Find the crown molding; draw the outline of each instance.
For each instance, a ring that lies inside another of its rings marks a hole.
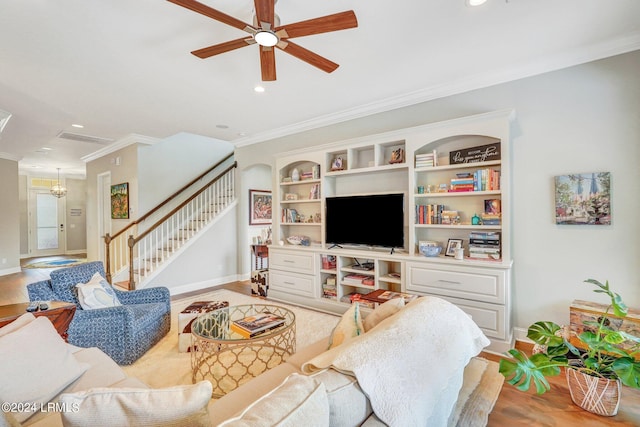
[[[516,67],[479,74],[445,84],[426,88],[330,114],[321,116],[294,124],[259,133],[233,141],[236,147],[243,147],[294,134],[365,117],[371,115],[388,111],[491,86],[521,79],[586,63],[634,51],[640,49],[640,32],[636,31],[624,36],[596,44],[563,52],[559,54]]]
[[[23,158],[13,154],[5,152],[0,152],[0,158],[2,159],[14,161],[18,162]]]
[[[131,134],[95,152],[81,158],[82,161],[86,163],[93,161],[131,145],[138,143],[148,145],[152,145],[158,142],[159,139],[136,134]]]

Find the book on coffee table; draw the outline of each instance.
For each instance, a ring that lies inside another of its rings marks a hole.
[[[230,326],[231,330],[241,335],[246,338],[251,338],[255,336],[282,326],[285,322],[284,318],[269,312],[262,312],[246,317],[242,319],[233,321]]]

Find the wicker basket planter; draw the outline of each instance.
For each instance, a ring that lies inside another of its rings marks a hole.
[[[610,379],[585,373],[582,368],[576,367],[569,367],[565,369],[568,385],[572,400],[576,405],[585,410],[603,416],[616,416],[620,403],[621,385],[620,379]]]

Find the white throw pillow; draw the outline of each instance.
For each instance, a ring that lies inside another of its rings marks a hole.
[[[76,285],[78,293],[78,297],[81,307],[86,310],[112,307],[121,305],[114,291],[107,281],[97,272],[92,277],[88,283],[80,283]]]
[[[359,305],[357,302],[353,302],[349,309],[344,313],[341,319],[332,332],[329,344],[329,349],[336,347],[350,339],[363,334],[364,333],[364,329],[360,312]]]
[[[329,426],[330,413],[328,400],[324,384],[308,376],[293,373],[279,386],[249,406],[238,416],[230,419],[218,425],[218,427],[265,427],[269,426],[288,427],[324,427]]]
[[[71,353],[71,347],[63,341],[56,331],[49,319],[45,317],[39,317],[15,331],[0,337],[0,400],[12,403],[22,403],[38,410],[84,373],[90,365],[77,362]],[[32,411],[22,411],[13,413],[16,421],[23,422],[36,412]]]
[[[17,330],[36,319],[32,313],[27,312],[16,319],[12,322],[0,328],[0,337],[1,337]]]
[[[66,409],[61,414],[64,427],[90,427],[99,426],[103,427],[136,426],[155,427],[176,426],[191,426],[195,427],[211,425],[207,407],[211,398],[212,386],[209,381],[202,381],[193,385],[183,385],[158,389],[130,388],[93,388],[83,392],[61,394],[60,399],[61,407]]]
[[[374,310],[365,318],[363,323],[365,331],[369,331],[383,320],[393,315],[402,309],[405,305],[404,298],[395,298],[387,301],[380,305]]]

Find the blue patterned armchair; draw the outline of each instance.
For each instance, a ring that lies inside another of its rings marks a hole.
[[[170,295],[167,288],[159,287],[130,291],[114,290],[122,306],[87,310],[83,310],[78,300],[75,284],[88,282],[97,271],[105,278],[103,263],[98,261],[52,271],[50,275],[52,279],[29,284],[27,287],[30,301],[58,300],[75,303],[77,308],[68,330],[68,343],[82,347],[97,347],[106,353],[120,365],[131,364],[170,331]]]

